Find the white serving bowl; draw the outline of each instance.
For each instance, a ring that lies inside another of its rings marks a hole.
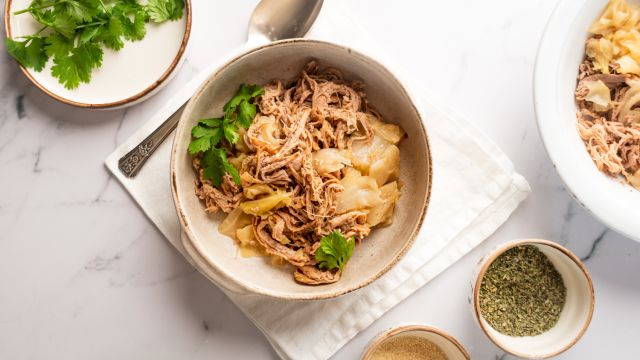
[[[184,16],[176,21],[166,21],[160,24],[147,23],[146,27],[147,33],[144,39],[135,42],[125,41],[122,49],[117,52],[104,48],[102,66],[92,72],[92,80],[88,83],[81,83],[79,88],[68,90],[51,75],[52,60],[50,59],[45,68],[39,72],[20,66],[23,73],[38,88],[51,97],[66,104],[84,108],[101,109],[121,108],[133,105],[147,99],[167,84],[175,74],[184,60],[184,55],[190,35],[192,13],[191,0],[185,0]],[[6,36],[14,38],[35,33],[42,27],[28,13],[13,15],[14,11],[28,8],[32,0],[7,0],[5,4],[4,19]]]
[[[422,325],[404,325],[390,329],[379,335],[368,345],[362,356],[362,360],[370,360],[377,348],[384,342],[389,339],[404,336],[416,336],[421,337],[431,342],[435,345],[439,347],[449,360],[471,360],[470,356],[462,344],[452,336],[444,331],[434,327]]]
[[[480,261],[473,285],[473,309],[476,320],[485,334],[499,347],[507,352],[520,357],[530,359],[543,359],[558,355],[573,346],[582,336],[590,324],[595,305],[595,299],[594,290],[591,278],[586,268],[580,259],[570,251],[554,242],[536,239],[513,241],[502,245],[492,251]],[[488,268],[495,259],[508,250],[522,245],[531,245],[537,247],[542,253],[546,255],[563,279],[566,289],[566,301],[557,324],[545,333],[535,336],[515,337],[502,334],[491,327],[481,314],[479,296],[482,280]]]
[[[574,94],[579,65],[583,60],[588,27],[599,17],[607,4],[607,0],[563,0],[557,6],[548,24],[540,45],[535,68],[534,83],[535,107],[539,131],[545,147],[553,164],[569,191],[581,205],[608,226],[635,240],[640,242],[640,221],[636,211],[640,206],[640,191],[600,172],[595,166],[579,136],[576,126],[576,116],[577,106],[574,99]],[[638,0],[627,0],[636,3]]]
[[[200,87],[185,108],[176,131],[171,160],[171,184],[175,205],[188,242],[185,246],[201,271],[219,285],[236,292],[258,294],[289,300],[315,300],[336,297],[366,286],[392,268],[410,248],[423,222],[430,196],[432,173],[432,163],[426,131],[420,115],[405,87],[381,64],[349,48],[315,40],[296,39],[279,41],[250,50],[236,57],[216,70]],[[336,283],[317,286],[302,285],[294,281],[291,266],[275,266],[263,257],[244,258],[239,255],[237,246],[232,239],[219,233],[217,227],[224,216],[206,214],[204,206],[194,193],[195,174],[187,147],[191,140],[191,128],[202,118],[220,115],[224,104],[235,92],[242,83],[264,84],[276,79],[295,80],[304,66],[310,59],[316,59],[321,67],[335,67],[341,70],[347,79],[365,81],[368,101],[389,122],[401,125],[409,136],[400,142],[401,160],[400,180],[403,184],[400,198],[396,206],[393,223],[389,227],[376,228],[356,247],[343,275]]]

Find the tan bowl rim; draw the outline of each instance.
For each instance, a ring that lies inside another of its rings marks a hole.
[[[374,338],[373,342],[367,346],[361,358],[363,360],[367,360],[372,354],[372,353],[381,343],[390,338],[405,332],[414,331],[421,331],[436,334],[444,338],[456,347],[467,360],[472,360],[469,354],[462,344],[454,337],[448,333],[436,327],[425,325],[402,325],[388,330]]]
[[[267,291],[247,285],[230,275],[227,271],[208,261],[207,257],[201,252],[199,246],[192,240],[196,237],[192,232],[186,219],[177,190],[177,179],[176,170],[178,137],[174,136],[172,147],[170,169],[171,189],[174,202],[182,228],[197,253],[201,255],[207,264],[245,291],[252,293],[285,300],[321,300],[335,298],[362,288],[368,285],[379,278],[393,267],[406,253],[413,244],[423,224],[431,198],[433,171],[433,163],[429,139],[422,115],[416,106],[415,98],[408,92],[404,83],[385,66],[368,55],[348,47],[324,41],[300,38],[286,39],[273,42],[245,51],[234,57],[214,71],[199,87],[189,101],[183,112],[176,129],[176,135],[185,126],[187,117],[195,103],[195,99],[201,95],[205,87],[221,73],[234,63],[248,55],[268,48],[293,43],[307,43],[333,47],[361,57],[385,70],[397,83],[404,94],[410,101],[413,110],[417,115],[425,140],[428,164],[426,174],[427,185],[425,202],[421,206],[419,219],[397,256],[388,263],[374,275],[358,284],[342,290],[321,294],[298,294],[294,295],[273,291]]]
[[[79,102],[74,101],[61,96],[54,93],[38,82],[28,70],[18,62],[14,60],[18,65],[23,73],[33,84],[47,95],[54,99],[66,104],[81,108],[94,109],[107,109],[122,106],[136,101],[149,94],[169,78],[180,62],[184,54],[190,37],[192,22],[192,11],[191,0],[185,0],[185,5],[186,23],[184,35],[179,49],[172,62],[162,75],[154,82],[146,88],[136,94],[121,100],[107,103],[100,103],[96,104]],[[12,0],[6,0],[5,6],[4,17],[5,32],[7,37],[12,38],[11,29],[10,12]]]
[[[590,324],[593,315],[595,304],[595,294],[592,279],[584,263],[572,252],[558,243],[552,241],[540,239],[522,239],[508,242],[493,250],[486,259],[476,278],[473,295],[474,307],[474,314],[479,325],[486,336],[497,346],[506,352],[516,356],[532,359],[544,359],[556,356],[564,352],[575,345],[585,333]],[[575,263],[579,268],[584,276],[587,280],[590,291],[590,304],[588,317],[579,333],[564,347],[557,351],[548,354],[538,355],[533,355],[516,352],[509,349],[505,346],[488,331],[487,326],[482,321],[479,299],[480,286],[487,269],[496,258],[508,250],[523,245],[544,245],[549,246],[558,250]]]

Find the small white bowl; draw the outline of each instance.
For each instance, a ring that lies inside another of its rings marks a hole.
[[[470,360],[471,358],[461,343],[449,334],[437,328],[423,325],[403,325],[386,331],[374,338],[365,350],[362,356],[362,360],[369,360],[380,345],[388,339],[401,336],[416,336],[421,337],[431,342],[435,345],[439,347],[449,360]]]
[[[607,4],[608,0],[563,0],[558,5],[550,19],[540,44],[535,65],[534,84],[535,108],[538,128],[545,147],[553,164],[569,191],[586,210],[592,213],[606,225],[635,240],[640,242],[640,221],[638,221],[637,210],[640,203],[640,191],[606,175],[597,169],[579,136],[576,126],[576,118],[577,106],[574,98],[579,64],[583,61],[588,27],[600,16]],[[629,1],[638,4],[638,0]]]
[[[164,87],[175,74],[182,63],[190,35],[192,13],[190,0],[185,0],[184,16],[176,21],[167,21],[161,24],[148,23],[146,27],[147,33],[144,39],[135,42],[127,41],[122,49],[117,52],[104,48],[102,66],[92,72],[92,80],[88,83],[81,83],[77,89],[68,90],[51,75],[52,59],[40,73],[20,66],[23,73],[38,88],[53,98],[67,104],[84,108],[106,109],[127,107],[145,100]],[[29,7],[31,0],[6,0],[4,18],[6,36],[12,38],[33,34],[42,27],[27,13],[16,15],[12,12]]]
[[[543,359],[558,355],[573,346],[582,336],[589,325],[594,310],[595,302],[594,290],[591,278],[585,266],[578,257],[567,249],[551,241],[534,239],[520,240],[507,243],[495,249],[480,261],[473,285],[473,308],[476,320],[485,334],[499,347],[510,354],[529,359]],[[524,245],[531,245],[536,247],[547,256],[562,277],[567,291],[566,301],[557,324],[547,332],[536,336],[515,337],[502,334],[491,327],[481,314],[479,299],[480,286],[485,273],[493,261],[507,250]]]

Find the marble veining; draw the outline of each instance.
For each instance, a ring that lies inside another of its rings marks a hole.
[[[29,83],[0,44],[0,282],[0,359],[187,359],[236,358],[269,359],[277,357],[264,337],[219,290],[193,269],[161,236],[126,192],[102,165],[104,158],[171,97],[172,93],[210,62],[244,42],[249,15],[258,0],[220,1],[193,0],[194,16],[191,41],[184,66],[168,86],[146,102],[124,110],[92,111],[70,107],[54,101]],[[492,248],[508,240],[520,238],[549,238],[565,245],[586,261],[596,287],[596,309],[591,326],[580,343],[557,359],[640,359],[640,348],[636,347],[640,314],[640,245],[604,227],[570,197],[553,169],[538,136],[533,109],[532,74],[537,44],[556,0],[419,2],[402,0],[392,5],[382,0],[345,0],[345,7],[356,14],[363,27],[439,100],[448,103],[491,137],[513,161],[516,170],[528,179],[534,192],[511,217],[507,223],[479,247],[362,332],[335,355],[335,359],[356,359],[371,338],[382,330],[404,322],[419,322],[441,327],[459,338],[475,359],[513,360],[484,337],[472,317],[468,302],[471,274],[478,260]]]

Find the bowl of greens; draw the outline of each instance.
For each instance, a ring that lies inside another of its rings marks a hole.
[[[144,100],[166,85],[183,61],[191,27],[191,0],[35,0],[7,0],[5,6],[5,49],[18,63],[22,71],[33,84],[48,95],[66,104],[87,108],[115,108],[129,106]]]

